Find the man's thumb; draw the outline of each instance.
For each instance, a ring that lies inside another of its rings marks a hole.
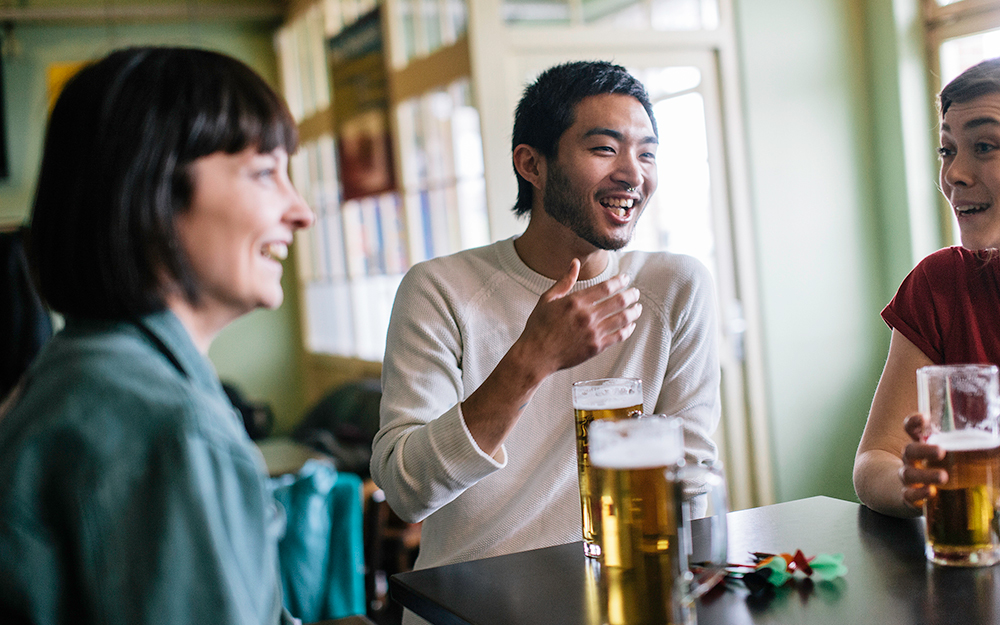
[[[574,258],[568,270],[544,295],[545,299],[550,301],[564,296],[568,294],[576,283],[579,275],[581,265],[579,259]]]

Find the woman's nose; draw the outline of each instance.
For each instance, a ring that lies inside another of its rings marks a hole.
[[[961,151],[947,162],[942,164],[942,178],[945,183],[952,186],[970,186],[974,181],[974,171],[968,159]]]
[[[290,195],[290,203],[285,216],[286,221],[290,222],[295,229],[305,229],[311,227],[315,221],[315,214],[298,191],[290,183],[288,187]]]

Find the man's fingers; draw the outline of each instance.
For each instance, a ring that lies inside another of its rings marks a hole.
[[[595,306],[607,303],[613,307],[616,301],[618,306],[609,310],[608,315],[614,310],[619,310],[638,300],[639,294],[637,289],[625,289],[632,278],[627,274],[619,274],[607,280],[576,292],[573,296],[579,304],[586,306]],[[580,268],[579,259],[573,259],[569,269],[541,298],[545,301],[552,301],[567,296],[578,281]],[[624,293],[629,302],[615,298]]]
[[[595,285],[584,291],[588,295],[594,298],[594,302],[603,302],[615,297],[620,294],[625,293],[634,293],[636,301],[638,298],[638,290],[634,288],[626,289],[631,281],[631,276],[627,274],[619,274],[606,281],[599,284]]]
[[[544,293],[529,317],[522,336],[542,358],[547,358],[558,370],[574,366],[600,353],[609,346],[625,340],[635,331],[636,321],[642,313],[639,290],[626,287],[632,279],[626,274],[620,274],[598,284],[570,293],[579,278],[580,265],[578,260],[574,260],[566,274]]]
[[[609,279],[572,294],[582,304],[589,306],[595,306],[604,303],[622,293],[629,292],[635,292],[636,300],[638,297],[638,292],[635,288],[630,289],[626,289],[631,281],[631,277],[627,274],[619,274]]]
[[[635,319],[632,320],[618,332],[618,336],[616,337],[614,342],[622,342],[628,338],[635,331],[636,327],[635,321],[641,313],[642,308],[640,303],[634,307],[635,313]]]
[[[594,321],[596,328],[606,333],[614,332],[618,329],[635,321],[641,312],[640,297],[638,290],[631,288],[619,292],[606,299],[589,306],[589,314]]]
[[[634,300],[628,298],[623,308],[616,308],[608,314],[606,312],[600,324],[600,333],[607,335],[621,334],[613,342],[617,342],[626,338],[634,331],[636,321],[641,316],[643,308],[641,304],[637,302],[638,296]],[[621,333],[627,329],[628,333]]]

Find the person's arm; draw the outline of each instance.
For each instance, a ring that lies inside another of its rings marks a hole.
[[[553,373],[580,364],[631,335],[642,309],[637,289],[626,289],[628,276],[620,275],[572,294],[571,289],[576,283],[580,267],[579,261],[574,259],[568,272],[550,289],[542,295],[527,321],[523,332],[487,379],[462,404],[462,414],[472,437],[483,451],[491,455],[497,453],[540,384]]]
[[[641,311],[636,289],[626,288],[626,278],[620,276],[572,293],[580,266],[575,260],[566,275],[538,299],[522,330],[483,382],[465,396],[463,369],[472,360],[490,358],[485,354],[466,354],[453,300],[435,291],[434,276],[416,271],[404,278],[394,304],[383,365],[383,392],[381,408],[381,427],[374,440],[371,468],[374,481],[382,488],[392,509],[406,521],[420,521],[487,475],[506,465],[503,443],[540,384],[555,371],[580,363],[629,336]]]
[[[867,422],[856,455],[853,473],[854,486],[859,499],[867,506],[881,513],[901,517],[921,515],[921,504],[928,495],[929,485],[943,483],[948,478],[944,471],[921,468],[926,459],[942,457],[941,449],[918,441],[922,421],[917,412],[916,369],[933,363],[925,354],[897,330],[893,330],[886,364],[875,393]]]

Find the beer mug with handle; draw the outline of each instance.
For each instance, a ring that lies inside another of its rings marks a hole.
[[[600,514],[593,519],[601,550],[601,592],[605,622],[611,625],[686,625],[696,622],[692,601],[712,587],[725,574],[727,538],[726,533],[726,488],[720,471],[713,468],[685,466],[681,418],[659,415],[643,415],[635,419],[596,421],[590,426],[589,447],[593,481],[592,492],[599,501]]]
[[[1000,385],[997,366],[992,365],[937,365],[917,369],[919,411],[925,416],[927,442],[941,447],[946,451],[943,461],[927,461],[927,467],[944,469],[948,474],[947,483],[934,486],[924,505],[927,559],[937,564],[955,566],[988,566],[1000,562],[1000,425]]]

